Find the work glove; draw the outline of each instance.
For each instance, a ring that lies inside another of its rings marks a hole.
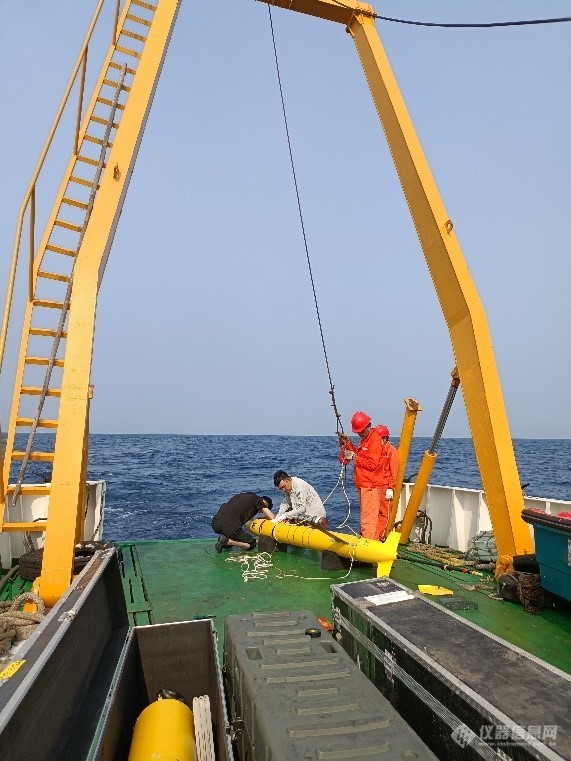
[[[348,436],[344,434],[338,434],[339,444],[342,445],[349,444],[350,440]]]
[[[393,489],[391,488],[387,488],[386,491],[386,499],[388,500],[392,500],[394,495]]]
[[[273,519],[270,521],[273,523],[277,523],[281,522],[286,519],[286,514],[284,513],[285,514],[278,515]]]
[[[352,450],[346,449],[345,447],[341,447],[338,458],[341,463],[345,466],[349,464],[349,463],[355,456]]]

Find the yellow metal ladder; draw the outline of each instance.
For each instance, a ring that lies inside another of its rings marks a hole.
[[[42,238],[30,264],[29,287],[4,458],[3,479],[4,493],[0,495],[0,530],[11,532],[46,532],[44,568],[50,553],[49,526],[55,524],[52,536],[62,535],[71,570],[74,540],[82,538],[87,464],[87,441],[90,388],[89,384],[96,298],[85,294],[97,292],[105,267],[107,257],[178,8],[180,0],[159,0],[156,5],[138,0],[126,0],[120,13],[117,1],[113,38],[83,119],[80,106],[86,74],[88,39],[84,46],[80,77],[80,104],[73,150]],[[32,523],[16,519],[19,495],[50,493],[49,520]],[[47,487],[37,487],[25,476],[29,462],[47,463],[53,469]],[[60,509],[52,520],[54,492],[58,487],[69,483],[76,514]],[[70,413],[65,413],[66,394],[72,407],[77,394],[82,395],[83,414],[70,425]],[[81,466],[63,476],[65,454],[80,449]],[[89,355],[77,384],[77,354]],[[29,218],[35,217],[35,186],[30,193]],[[66,384],[66,367],[71,363],[74,382]],[[70,580],[69,573],[66,582],[57,582],[61,588],[53,595],[52,604]],[[67,421],[65,436],[61,436],[62,414]],[[90,304],[93,314],[84,319]],[[2,335],[1,355],[6,340]],[[105,1],[101,0],[96,15]]]
[[[16,483],[8,488],[8,496],[13,508],[21,491],[34,491],[33,485],[26,489],[23,484],[28,463],[32,461],[53,462],[53,451],[38,451],[33,449],[37,428],[57,429],[57,419],[41,419],[44,402],[51,394],[57,400],[62,390],[51,386],[53,368],[63,368],[64,361],[56,358],[62,340],[66,335],[64,329],[70,307],[73,278],[73,267],[76,251],[80,249],[82,240],[95,200],[107,153],[112,146],[110,139],[111,132],[119,126],[115,121],[120,96],[125,86],[126,65],[124,66],[118,82],[112,82],[116,89],[107,123],[102,117],[95,117],[98,123],[105,124],[105,135],[100,138],[85,134],[83,141],[101,146],[94,176],[88,185],[90,193],[87,202],[64,196],[60,210],[67,204],[81,210],[82,219],[77,219],[72,222],[56,219],[52,228],[51,242],[58,226],[80,235],[75,248],[64,254],[68,249],[61,248],[49,242],[44,251],[44,259],[49,256],[49,252],[54,251],[57,257],[72,255],[70,274],[62,274],[58,260],[50,265],[50,269],[58,268],[60,273],[37,270],[34,294],[40,286],[38,279],[42,278],[68,284],[62,301],[51,301],[39,298],[32,299],[31,323],[35,322],[35,310],[52,309],[56,313],[58,322],[56,329],[28,326],[28,338],[24,360],[24,376],[28,366],[46,368],[42,387],[31,385],[20,386],[19,409],[31,397],[39,396],[35,417],[15,417],[15,432],[20,428],[30,428],[25,451],[17,451],[12,448],[11,459],[13,463],[20,461],[20,468]],[[34,357],[27,354],[32,334],[52,339],[50,357]],[[83,161],[86,157],[78,154],[77,161]],[[72,174],[68,186],[77,179]],[[10,522],[8,530],[18,530]],[[38,523],[34,523],[33,530],[40,530]],[[25,376],[22,384],[27,384]]]
[[[70,299],[74,265],[97,193],[101,174],[106,165],[106,158],[113,145],[111,137],[118,128],[130,87],[127,83],[134,77],[146,36],[141,32],[150,27],[155,9],[151,4],[134,0],[129,4],[147,9],[147,19],[130,12],[124,14],[122,26],[117,29],[116,41],[110,52],[107,69],[85,120],[33,265],[33,297],[27,304],[4,460],[4,483],[8,484],[7,501],[14,506],[19,494],[38,492],[36,487],[23,484],[28,462],[53,462],[55,436],[40,449],[34,449],[36,429],[54,431],[58,425],[58,411],[64,360],[57,357],[65,354],[66,325]],[[45,523],[25,524],[12,522],[3,524],[2,531],[45,530]],[[29,432],[25,452],[19,446],[21,431]],[[51,415],[46,418],[40,417],[46,400],[51,404]],[[20,463],[20,468],[14,484],[14,468],[9,466]],[[43,382],[38,382],[38,369],[45,370]]]

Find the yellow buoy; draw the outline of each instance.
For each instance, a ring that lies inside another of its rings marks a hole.
[[[324,531],[314,527],[284,522],[276,523],[263,519],[249,521],[247,528],[256,535],[272,537],[277,542],[310,549],[317,551],[329,551],[346,558],[351,558],[358,561],[377,565],[377,577],[389,575],[394,560],[396,559],[400,533],[394,531],[389,534],[385,542],[359,537],[355,535],[329,531]]]
[[[166,699],[160,699],[146,707],[138,717],[134,730],[128,761],[196,761],[194,722],[193,715],[189,707],[179,700],[170,698]]]

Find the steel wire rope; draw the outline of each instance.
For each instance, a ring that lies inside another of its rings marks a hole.
[[[344,434],[343,426],[336,402],[333,381],[325,341],[324,334],[315,286],[308,245],[295,166],[283,91],[272,16],[270,4],[268,10],[274,56],[285,130],[292,173],[303,240],[317,318],[323,352],[330,389],[331,402],[336,419],[336,435]],[[343,466],[336,484],[326,499],[330,497],[341,482],[346,505],[345,516],[339,528],[346,526],[351,513],[351,505],[345,485],[346,468]]]
[[[334,581],[336,582],[348,578],[352,570],[355,555],[351,554],[350,559],[350,565],[347,572],[337,578],[325,577],[307,577],[294,573],[285,573],[278,567],[276,567],[277,575],[276,573],[276,578],[280,579],[291,578],[296,578],[300,580],[317,581]]]
[[[318,303],[305,227],[298,184],[288,123],[277,51],[273,22],[270,5],[268,5],[269,18],[276,69],[286,136],[293,179],[303,240],[310,279],[325,362],[330,388],[330,393],[332,400],[332,404],[336,418],[337,432],[343,433],[343,427],[336,403],[332,378]]]
[[[447,28],[492,28],[559,23],[571,22],[571,17],[559,17],[543,19],[535,19],[515,21],[495,22],[469,23],[455,23],[425,22],[410,20],[386,16],[374,13],[367,13],[366,11],[360,11],[364,15],[377,19],[400,24],[426,27]],[[332,0],[336,5],[347,9],[356,11],[357,9],[338,0]]]
[[[303,580],[330,580],[329,577],[305,577],[298,574],[286,574],[277,566],[275,566],[278,578],[294,577]],[[350,554],[350,563],[348,571],[345,575],[340,577],[340,579],[348,578],[352,570],[355,557],[353,550]],[[346,517],[345,520],[338,528],[343,527],[347,521],[350,514],[350,503],[346,494],[346,498],[349,505],[349,512]],[[358,534],[350,526],[346,527],[353,533],[355,537],[360,538]],[[271,537],[277,545],[279,543],[275,536],[274,530],[272,530]],[[339,483],[339,480],[328,496],[325,501],[327,501]],[[270,558],[272,557],[276,549],[275,546],[270,554]],[[292,519],[292,523],[298,523],[297,519]],[[300,525],[304,525],[304,521],[299,521]],[[324,531],[333,537],[335,536],[326,531]],[[306,524],[311,526],[311,522]],[[343,539],[343,543],[347,544]],[[355,545],[350,545],[354,547]]]
[[[337,481],[332,489],[323,501],[324,506],[340,484],[344,495],[347,507],[344,519],[336,528],[343,528],[347,526],[351,512],[351,504],[346,488],[346,465],[342,464]]]
[[[241,565],[241,572],[244,583],[257,579],[265,580],[271,568],[274,568],[278,579],[293,578],[297,578],[301,580],[316,581],[339,581],[348,577],[352,570],[355,557],[353,552],[350,553],[350,564],[346,574],[334,579],[330,577],[308,577],[302,576],[296,573],[286,573],[277,565],[272,562],[275,548],[270,552],[258,552],[255,554],[241,553],[225,558],[225,562],[238,563]]]

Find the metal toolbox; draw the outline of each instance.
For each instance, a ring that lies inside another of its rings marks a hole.
[[[312,612],[268,613],[228,617],[225,628],[224,666],[239,757],[243,761],[280,761],[346,759],[399,761],[403,759],[430,760],[436,758],[381,694],[358,669],[338,643],[322,629]]]
[[[387,578],[332,586],[334,633],[352,658],[440,759],[571,759],[571,730],[569,708],[571,677]]]
[[[216,761],[231,761],[233,757],[228,730],[228,721],[223,692],[222,677],[217,651],[215,630],[211,619],[136,627],[129,632],[122,650],[105,707],[87,757],[91,761],[116,761],[127,758],[135,721],[142,710],[155,700],[160,689],[172,690],[183,696],[191,708],[193,698],[208,695],[210,703],[215,754]],[[78,756],[66,756],[71,761]]]
[[[155,698],[159,689],[166,688],[180,692],[190,704],[194,697],[209,695],[212,714],[213,734],[217,761],[231,761],[232,756],[215,633],[211,619],[153,626],[129,628],[116,553],[110,550],[95,556],[54,608],[14,657],[13,675],[0,681],[0,760],[12,761],[122,761],[127,759],[135,721],[142,709]]]

